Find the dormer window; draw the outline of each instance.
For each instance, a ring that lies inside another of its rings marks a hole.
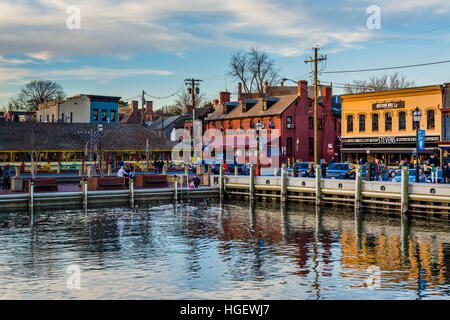
[[[242,112],[244,113],[251,109],[252,107],[258,103],[258,100],[248,99],[247,99],[242,102]]]
[[[263,111],[267,111],[272,105],[279,101],[279,98],[269,97],[264,97],[262,101],[262,107]]]

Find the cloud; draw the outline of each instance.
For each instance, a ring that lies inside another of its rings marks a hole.
[[[33,61],[29,59],[9,59],[5,58],[2,56],[0,56],[0,64],[7,65],[17,65],[33,63]]]
[[[41,52],[28,53],[28,56],[38,60],[45,61],[45,62],[49,61],[52,56],[51,52],[49,51],[39,51]]]

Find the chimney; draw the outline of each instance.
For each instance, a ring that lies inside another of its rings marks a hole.
[[[308,82],[305,80],[300,80],[302,81],[298,81],[298,96],[299,96],[306,99],[308,95]]]
[[[215,99],[213,101],[213,106],[216,107],[218,103],[218,101],[219,100]]]
[[[241,100],[242,90],[242,84],[240,81],[238,84],[238,101]]]
[[[226,102],[230,102],[230,92],[220,92],[220,97],[219,104],[221,105]]]
[[[131,102],[130,106],[133,114],[137,113],[138,111],[138,101],[131,101]]]
[[[265,81],[265,91],[267,94],[268,90],[268,81]]]
[[[153,113],[153,102],[151,101],[146,101],[146,112],[151,113]]]
[[[281,85],[283,88],[284,85],[284,81],[281,81]]]
[[[327,107],[331,106],[331,87],[329,86],[324,86],[323,88],[322,86],[323,103],[325,107]]]

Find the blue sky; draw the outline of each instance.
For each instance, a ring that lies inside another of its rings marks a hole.
[[[308,79],[311,66],[303,63],[311,54],[313,45],[321,45],[320,52],[328,57],[324,71],[360,69],[423,63],[450,59],[450,2],[446,0],[379,0],[308,1],[298,0],[275,1],[271,0],[153,0],[145,1],[97,0],[0,0],[0,107],[29,80],[41,78],[53,80],[61,84],[69,96],[79,93],[102,94],[136,99],[143,89],[150,95],[160,97],[169,95],[184,87],[184,79],[193,77],[202,79],[201,92],[206,93],[209,99],[217,98],[220,90],[237,91],[237,83],[226,75],[231,53],[241,50],[247,50],[254,46],[268,52],[281,70],[281,76],[297,80]],[[418,85],[438,84],[450,81],[450,64],[439,65],[398,70]],[[322,74],[320,80],[342,83],[386,72]],[[380,8],[380,29],[371,30],[366,26],[369,15],[365,9],[374,4]],[[67,21],[71,16],[66,9],[73,4],[80,8],[80,29],[67,29]],[[173,98],[165,99],[153,99],[156,108],[173,102]]]

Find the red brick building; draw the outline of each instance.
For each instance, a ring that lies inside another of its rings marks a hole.
[[[216,144],[215,154],[217,151],[217,145],[221,143],[226,145],[223,150],[227,150],[227,161],[231,161],[228,155],[233,154],[239,163],[246,161],[254,162],[256,146],[256,125],[260,120],[263,126],[259,133],[265,137],[261,147],[265,148],[260,153],[261,165],[266,166],[272,162],[267,159],[273,157],[278,157],[279,163],[286,162],[300,161],[305,162],[314,161],[314,99],[314,89],[308,86],[307,81],[299,81],[297,86],[288,86],[266,87],[266,92],[264,98],[254,93],[246,94],[241,92],[241,83],[238,88],[238,101],[230,102],[230,92],[221,92],[219,104],[215,106],[215,111],[209,114],[206,120],[206,130],[217,129],[207,133],[204,144]],[[328,154],[328,145],[332,145],[334,154],[338,154],[340,130],[340,113],[333,111],[331,87],[320,87],[321,94],[318,103],[318,157],[329,162],[332,156]],[[241,152],[237,151],[241,147]]]

